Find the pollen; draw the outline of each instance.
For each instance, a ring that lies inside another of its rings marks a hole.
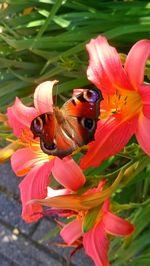
[[[122,117],[126,117],[130,118],[134,116],[140,112],[142,108],[142,105],[141,98],[138,92],[137,91],[133,91],[117,89],[115,94],[111,96],[110,95],[105,98],[104,99],[103,106],[100,117],[102,119],[104,119],[111,115],[118,114],[122,116]]]

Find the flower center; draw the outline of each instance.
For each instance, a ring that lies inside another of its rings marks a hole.
[[[54,157],[53,155],[48,155],[41,150],[40,143],[39,139],[34,139],[33,136],[32,132],[27,128],[25,128],[22,130],[22,134],[21,137],[20,142],[22,145],[23,146],[30,148],[32,153],[34,153],[37,160],[37,164],[39,159],[41,163],[44,162],[49,161],[55,158]]]
[[[141,98],[137,91],[129,91],[125,90],[117,89],[115,94],[111,96],[111,95],[104,97],[104,101],[103,101],[101,106],[102,106],[100,118],[103,119],[104,119],[111,115],[115,114],[119,114],[123,117],[126,118],[130,118],[134,116],[141,111],[142,107],[142,103]]]

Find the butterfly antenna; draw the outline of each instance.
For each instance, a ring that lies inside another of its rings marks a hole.
[[[54,95],[53,99],[54,97],[53,101],[53,105],[56,106],[57,106],[58,98],[58,92],[59,88],[57,84],[56,84],[54,88],[55,88],[54,93],[53,97]]]

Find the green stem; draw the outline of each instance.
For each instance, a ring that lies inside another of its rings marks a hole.
[[[144,155],[144,157],[135,162],[129,167],[128,167],[124,173],[123,183],[122,181],[121,186],[122,187],[123,187],[127,185],[127,183],[128,183],[137,175],[145,169],[150,162],[150,157],[146,156],[146,158]]]
[[[127,177],[128,181],[130,180],[136,175],[144,169],[150,161],[150,157],[145,157],[135,162],[129,162],[127,165],[123,166],[117,177],[112,185],[106,189],[106,190],[88,194],[84,195],[84,194],[80,196],[75,194],[70,195],[66,195],[49,198],[41,200],[33,200],[27,203],[30,204],[36,203],[41,204],[46,206],[75,210],[88,210],[97,207],[103,203],[107,198],[111,197],[112,193],[116,190],[123,179]]]
[[[120,204],[116,202],[113,203],[112,206],[114,212],[120,212],[120,211],[132,209],[139,208],[139,207],[147,205],[147,207],[150,203],[150,199],[147,199],[147,200],[141,203],[134,203],[124,204]]]

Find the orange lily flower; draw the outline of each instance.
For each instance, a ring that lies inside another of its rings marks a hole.
[[[61,224],[63,227],[60,234],[64,241],[69,245],[76,244],[80,246],[83,245],[86,254],[92,258],[96,266],[109,266],[108,256],[109,242],[107,235],[108,234],[115,236],[126,236],[131,234],[134,230],[134,226],[127,221],[110,212],[110,202],[108,198],[103,202],[102,206],[100,205],[95,208],[90,210],[86,209],[79,209],[78,204],[76,207],[76,202],[74,201],[71,209],[71,202],[70,204],[70,208],[65,209],[67,205],[66,200],[67,200],[66,196],[69,196],[71,192],[64,189],[50,191],[48,197],[44,200],[34,200],[31,202],[39,202],[43,205],[53,207],[50,209],[48,209],[43,212],[44,215],[51,215],[56,214],[62,217],[72,218],[73,220],[66,224]],[[103,193],[102,189],[106,182],[104,180],[99,183],[97,188],[90,189],[82,195],[89,197],[98,193]],[[60,206],[58,198],[61,197],[61,206]]]
[[[11,160],[11,164],[14,171],[18,176],[22,176],[26,175],[22,182],[21,182],[19,186],[21,194],[22,206],[23,207],[22,214],[22,218],[27,222],[32,222],[37,220],[43,216],[39,213],[43,210],[42,209],[41,205],[37,204],[29,205],[26,204],[29,200],[36,199],[36,198],[43,199],[47,196],[47,189],[50,184],[50,174],[52,173],[55,178],[62,186],[69,187],[69,189],[73,191],[77,191],[85,182],[85,177],[82,172],[80,168],[71,157],[67,156],[65,158],[61,159],[55,156],[50,156],[46,154],[41,150],[40,145],[40,140],[38,139],[35,140],[33,135],[30,129],[31,123],[34,118],[39,115],[46,112],[53,112],[52,90],[54,85],[56,81],[47,81],[40,84],[36,89],[34,95],[34,107],[26,107],[17,97],[14,105],[8,108],[7,115],[9,124],[13,129],[15,135],[21,140],[17,141],[25,147],[19,149],[12,155]]]
[[[92,258],[96,266],[109,266],[108,256],[109,242],[107,235],[108,234],[115,236],[127,236],[134,232],[134,226],[127,221],[110,212],[109,207],[110,203],[108,198],[104,203],[102,207],[99,211],[98,216],[96,222],[92,228],[88,232],[83,232],[84,216],[83,212],[79,212],[75,219],[64,226],[60,233],[61,236],[68,245],[72,244],[78,240],[82,239],[83,246],[86,254]]]
[[[124,67],[122,66],[120,58],[115,48],[109,45],[105,37],[100,36],[91,40],[87,47],[89,55],[89,65],[87,71],[88,78],[97,88],[101,90],[104,99],[101,103],[101,113],[97,128],[95,135],[95,141],[94,141],[88,145],[88,151],[81,161],[81,167],[84,169],[91,166],[98,166],[102,161],[115,154],[121,151],[121,150],[128,142],[131,137],[135,134],[138,142],[144,151],[150,156],[150,85],[145,83],[144,82],[144,69],[145,63],[150,53],[150,40],[142,40],[137,42],[131,49],[126,59]]]

